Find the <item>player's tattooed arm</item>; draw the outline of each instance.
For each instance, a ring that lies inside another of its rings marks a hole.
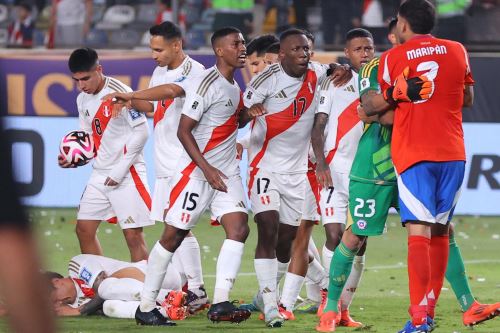
[[[256,117],[261,116],[266,114],[267,112],[263,105],[260,103],[258,103],[253,105],[249,108],[246,108],[241,111],[239,115],[239,128],[241,128],[245,127],[247,123],[254,119]]]
[[[93,284],[92,289],[97,292],[100,285],[105,278],[107,278],[107,276],[104,271],[101,271],[96,278]]]
[[[202,171],[207,181],[211,186],[212,188],[222,192],[227,192],[227,187],[223,180],[228,178],[221,171],[209,164],[201,152],[192,133],[192,131],[198,123],[197,121],[183,114],[182,113],[180,120],[177,135],[182,145],[193,161]]]
[[[90,315],[101,309],[103,304],[105,300],[101,298],[100,298],[97,293],[94,298],[91,299],[91,300],[80,307],[79,308],[80,315]]]
[[[328,115],[320,112],[315,115],[313,127],[311,134],[311,141],[314,153],[316,157],[317,162],[316,171],[316,175],[320,186],[325,188],[333,186],[330,170],[325,158],[324,151],[324,134],[325,128],[328,122]]]
[[[463,107],[470,107],[473,105],[474,97],[474,90],[472,85],[465,85],[464,88],[464,92]]]
[[[350,81],[353,75],[351,69],[349,65],[343,65],[335,63],[332,63],[329,65],[330,67],[326,74],[332,78],[332,82],[335,87],[343,86],[344,85]]]
[[[394,107],[391,104],[385,100],[382,94],[378,93],[374,90],[369,90],[361,96],[361,104],[366,115],[370,117],[384,112]]]

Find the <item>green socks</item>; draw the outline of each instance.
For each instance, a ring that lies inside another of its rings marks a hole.
[[[468,283],[464,265],[460,250],[455,241],[454,237],[450,236],[449,241],[449,257],[445,276],[452,288],[455,294],[461,308],[464,312],[468,310],[475,300],[474,296],[473,296]]]
[[[338,312],[338,304],[342,291],[349,276],[356,253],[347,248],[342,241],[335,250],[330,265],[330,272],[328,295],[328,300],[324,312],[329,311]]]

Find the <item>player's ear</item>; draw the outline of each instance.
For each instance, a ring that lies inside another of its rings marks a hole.
[[[224,52],[223,53],[223,49],[220,47],[216,47],[215,52],[218,57],[222,57]]]
[[[344,48],[344,53],[347,58],[349,58],[349,50],[346,46],[346,48]]]
[[[97,66],[96,64],[96,70],[98,73],[102,73],[102,65],[98,64]]]

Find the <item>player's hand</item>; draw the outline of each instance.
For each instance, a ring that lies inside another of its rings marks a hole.
[[[249,116],[252,118],[253,118],[267,114],[267,111],[261,103],[259,103],[252,105],[247,111]]]
[[[331,176],[331,172],[329,166],[325,163],[317,163],[316,168],[316,175],[318,183],[321,188],[326,188],[333,187],[333,182]]]
[[[133,92],[125,92],[127,93],[119,92],[114,92],[109,94],[108,94],[101,98],[102,101],[110,100],[114,103],[123,104],[125,104],[133,99]]]
[[[219,191],[227,193],[227,187],[223,180],[224,179],[228,179],[228,177],[221,172],[221,171],[216,168],[209,165],[205,170],[203,170],[205,177],[212,188]]]
[[[60,154],[58,156],[58,165],[62,168],[76,168],[76,165],[73,164],[69,162]]]
[[[237,141],[236,146],[237,154],[236,159],[241,160],[242,158],[243,150],[244,150],[243,146],[239,143]]]
[[[114,186],[118,185],[118,182],[117,182],[111,178],[109,177],[107,177],[104,184],[106,186]]]
[[[410,69],[407,66],[395,80],[393,86],[383,92],[384,98],[389,102],[415,102],[429,99],[434,91],[434,83],[425,75],[417,76],[419,77],[408,78]]]
[[[350,71],[350,66],[346,65],[336,65],[332,67],[333,64],[330,65],[331,72],[330,76],[332,80],[333,85],[336,87],[342,86],[349,82],[351,79],[353,75],[351,69]]]

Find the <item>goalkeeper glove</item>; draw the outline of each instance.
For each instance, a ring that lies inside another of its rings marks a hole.
[[[429,99],[434,91],[434,83],[424,75],[418,77],[408,78],[409,71],[409,67],[406,67],[400,75],[396,79],[393,85],[383,92],[384,99],[388,102],[392,104],[400,102],[415,102]]]

